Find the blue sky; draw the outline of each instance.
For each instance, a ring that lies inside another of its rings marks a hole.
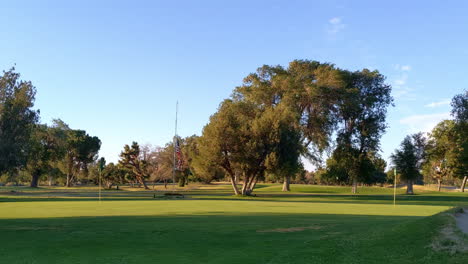
[[[174,111],[176,99],[180,102],[179,135],[184,136],[199,134],[224,97],[228,97],[245,76],[263,64],[284,65],[295,59],[308,59],[334,63],[339,67],[351,70],[366,68],[377,69],[387,77],[387,82],[392,85],[396,107],[389,109],[388,122],[390,127],[382,139],[383,156],[387,158],[407,133],[427,131],[438,121],[449,117],[449,99],[468,88],[468,15],[468,1],[265,1],[41,1],[2,1],[0,9],[0,69],[7,69],[14,65],[25,80],[31,80],[38,89],[36,106],[41,112],[41,121],[48,123],[54,118],[61,118],[73,128],[79,128],[99,137],[103,142],[100,154],[110,161],[116,161],[123,146],[133,141],[162,145],[171,140],[174,130]]]

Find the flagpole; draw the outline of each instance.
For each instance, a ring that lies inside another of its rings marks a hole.
[[[175,182],[176,164],[176,144],[177,130],[178,112],[178,101],[176,101],[176,109],[175,126],[175,132],[173,140],[174,153],[173,154],[173,192],[175,189]]]
[[[393,203],[395,207],[396,205],[396,191],[397,177],[396,168],[394,168],[394,199]]]
[[[100,170],[99,173],[99,203],[101,203],[101,184],[102,170]]]

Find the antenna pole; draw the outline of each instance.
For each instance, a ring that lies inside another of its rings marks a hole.
[[[177,130],[178,112],[178,101],[176,101],[176,108],[175,125],[175,132],[173,140],[173,145],[174,149],[173,158],[173,192],[175,189],[175,183],[176,165],[176,144]]]
[[[394,170],[394,199],[393,203],[395,207],[396,205],[396,194],[397,186],[396,188],[397,180],[397,172],[395,167]]]

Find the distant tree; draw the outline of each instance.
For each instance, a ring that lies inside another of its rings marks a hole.
[[[468,91],[465,91],[464,93],[457,95],[453,98],[451,103],[452,109],[452,115],[455,119],[454,132],[455,132],[454,141],[456,147],[453,150],[453,157],[450,164],[454,176],[462,179],[461,190],[463,193],[465,188],[468,177]]]
[[[101,142],[99,138],[90,136],[83,130],[74,130],[70,129],[66,130],[65,155],[66,173],[67,177],[66,186],[70,188],[76,178],[77,173],[82,170],[87,174],[87,168],[88,164],[93,162],[96,158],[100,148]]]
[[[55,119],[52,126],[57,142],[57,148],[59,148],[65,153],[63,159],[55,163],[55,167],[59,168],[66,176],[66,182],[65,186],[70,187],[76,181],[78,174],[83,174],[87,179],[88,173],[88,166],[95,161],[101,145],[101,140],[97,137],[88,135],[85,130],[75,130],[70,128],[66,123],[59,119]]]
[[[307,184],[318,184],[318,181],[316,171],[306,171],[304,177],[304,182]]]
[[[349,180],[350,178],[347,170],[342,162],[339,162],[344,158],[340,157],[341,153],[339,149],[335,149],[332,154],[331,157],[326,160],[325,167],[320,169],[318,173],[317,173],[322,183],[331,184],[349,184]]]
[[[155,181],[163,182],[166,189],[167,189],[167,184],[172,181],[173,175],[173,160],[174,156],[173,147],[173,143],[169,143],[164,147],[160,147],[156,148],[153,152],[155,157],[150,164],[151,174],[150,173],[151,178]]]
[[[358,156],[356,152],[351,155],[345,151],[348,149],[337,147],[334,151],[331,157],[326,162],[326,170],[322,175],[322,179],[331,184],[352,184],[353,180],[354,180],[350,174],[351,171],[359,174],[359,181],[365,184],[383,184],[386,180],[385,168],[387,164],[382,158],[373,152],[362,153]],[[358,166],[353,171],[346,167],[350,164]],[[355,163],[353,156],[355,154],[359,158]],[[351,161],[347,161],[346,159],[352,159]]]
[[[123,183],[125,176],[127,173],[127,171],[119,165],[115,165],[115,164],[111,162],[105,166],[102,172],[102,180],[104,185],[106,189],[111,189],[113,185],[117,185]]]
[[[344,166],[351,180],[353,193],[357,193],[357,186],[358,182],[365,181],[366,164],[368,164],[369,153],[373,153],[379,150],[380,139],[386,128],[386,115],[388,106],[394,101],[391,95],[391,86],[385,83],[385,77],[377,71],[364,70],[354,72],[342,71],[344,84],[338,97],[337,108],[339,118],[341,121],[341,125],[337,132],[337,149],[339,153],[337,161]]]
[[[60,137],[56,134],[57,130],[50,128],[45,125],[36,125],[33,131],[32,136],[30,143],[31,144],[26,169],[30,173],[32,177],[30,185],[32,187],[38,187],[38,182],[40,176],[46,173],[52,173],[52,163],[63,157],[64,153],[63,149],[61,148]]]
[[[454,129],[455,125],[454,120],[443,120],[435,126],[430,134],[429,140],[427,146],[427,159],[423,166],[423,171],[437,181],[438,185],[438,191],[440,191],[442,182],[444,178],[448,178],[452,173],[451,166],[454,156],[454,150],[456,147],[456,141],[455,139],[456,133]]]
[[[407,185],[407,194],[414,194],[413,187],[413,183],[421,176],[420,172],[425,158],[425,139],[421,133],[420,133],[405,137],[401,144],[400,149],[395,150],[395,154],[392,154],[391,158],[402,180],[406,181]]]
[[[174,141],[168,143],[163,147],[158,148],[151,152],[151,159],[148,163],[148,167],[152,178],[157,181],[162,181],[166,189],[168,183],[174,180],[178,182],[179,187],[184,187],[188,182],[189,176],[192,175],[192,166],[191,168],[194,153],[196,150],[195,136],[191,136],[183,139],[184,138],[177,137],[177,138],[181,152],[181,157],[182,161],[179,163],[175,154]],[[173,164],[175,160],[176,164]]]
[[[193,157],[192,166],[193,171],[195,179],[204,183],[208,184],[215,180],[220,180],[224,178],[225,174],[224,170],[210,160],[205,159],[202,155],[199,154]]]
[[[299,173],[303,166],[300,158],[301,154],[305,153],[306,149],[302,143],[301,131],[297,123],[290,121],[297,119],[294,112],[291,112],[287,107],[278,106],[278,107],[267,109],[263,114],[261,123],[265,126],[264,130],[269,139],[269,151],[265,162],[266,172],[272,173],[282,178],[283,180],[283,186],[282,191],[290,191],[290,185],[291,177]]]
[[[27,161],[31,146],[31,136],[35,125],[38,121],[39,112],[32,109],[34,105],[36,90],[30,81],[20,81],[20,74],[15,72],[15,68],[12,68],[8,71],[4,71],[2,76],[0,76],[0,174],[7,172],[11,173],[26,166]]]
[[[254,188],[259,177],[262,177],[266,169],[265,164],[267,157],[271,151],[271,144],[269,144],[269,134],[272,130],[261,117],[262,110],[256,107],[252,102],[225,100],[221,105],[217,113],[212,116],[208,125],[204,127],[202,136],[199,141],[199,147],[200,155],[204,157],[210,164],[215,164],[224,169],[226,173],[229,177],[235,194],[250,195]],[[242,175],[243,181],[241,190],[237,188],[236,174]]]
[[[183,185],[188,184],[189,178],[196,178],[195,171],[195,158],[199,156],[198,143],[199,136],[193,135],[179,140],[181,146],[182,156],[182,165],[180,169],[182,178],[179,181],[179,186]]]
[[[145,189],[149,189],[145,183],[145,179],[149,177],[149,174],[147,170],[147,161],[144,160],[141,155],[140,148],[139,144],[137,142],[133,142],[131,146],[127,145],[124,146],[124,150],[120,153],[120,157],[119,164],[132,172],[138,182],[143,185]]]
[[[368,183],[373,184],[379,184],[383,185],[388,180],[386,171],[385,171],[387,166],[387,162],[382,158],[380,156],[374,155],[371,159],[372,164],[373,168],[372,175],[370,181],[368,181]]]

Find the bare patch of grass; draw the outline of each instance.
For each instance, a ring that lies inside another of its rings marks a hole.
[[[447,224],[441,228],[438,235],[434,238],[430,246],[435,251],[442,251],[447,252],[451,254],[462,253],[468,252],[468,242],[467,235],[463,234],[456,226],[456,221],[455,217],[459,214],[464,212],[459,208],[451,212],[446,213],[444,216],[448,218],[447,220]]]
[[[268,233],[272,232],[277,233],[286,233],[295,232],[299,232],[307,230],[318,230],[323,228],[323,226],[315,225],[312,226],[300,227],[280,228],[265,230],[257,230],[257,233]]]
[[[50,230],[61,230],[64,228],[53,226],[42,227],[34,226],[8,226],[10,227],[0,228],[0,230],[26,231],[33,231]]]

